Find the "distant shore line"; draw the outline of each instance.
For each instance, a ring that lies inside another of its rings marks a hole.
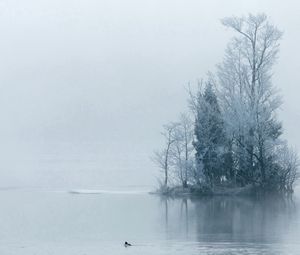
[[[207,186],[197,185],[189,185],[186,187],[181,186],[165,187],[161,187],[154,191],[150,192],[150,194],[176,198],[185,197],[199,197],[199,198],[203,197],[226,196],[233,197],[235,196],[240,197],[244,196],[249,197],[261,196],[266,195],[286,195],[285,193],[276,192],[276,194],[274,192],[262,189],[261,187],[253,185],[248,185],[241,187],[229,187],[220,185],[213,188]]]

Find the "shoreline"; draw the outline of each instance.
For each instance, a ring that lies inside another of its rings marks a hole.
[[[156,195],[173,198],[179,198],[184,197],[188,198],[193,197],[193,198],[216,197],[252,197],[271,196],[275,195],[276,196],[288,196],[293,194],[293,192],[290,193],[286,192],[276,192],[268,190],[264,190],[260,187],[252,185],[247,185],[243,187],[236,187],[216,186],[212,189],[208,187],[204,186],[196,185],[190,185],[185,188],[181,186],[167,187],[162,187],[156,190],[148,193],[154,195]]]

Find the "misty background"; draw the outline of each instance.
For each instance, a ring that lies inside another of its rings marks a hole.
[[[170,0],[163,1],[117,0],[102,1],[90,0],[29,0],[25,1],[5,0],[0,2],[0,119],[0,187],[36,187],[75,188],[118,187],[132,185],[156,185],[157,167],[149,160],[153,150],[161,146],[160,132],[162,124],[177,119],[179,113],[187,110],[187,95],[185,88],[189,82],[196,87],[197,80],[203,78],[208,71],[214,71],[217,63],[221,62],[225,48],[232,33],[220,24],[220,19],[226,16],[265,12],[276,26],[285,32],[281,44],[278,63],[275,67],[273,81],[276,87],[280,89],[283,99],[280,116],[284,126],[284,135],[292,146],[300,150],[300,108],[299,99],[300,69],[298,48],[300,44],[300,4],[295,0],[280,1],[270,0],[250,1],[228,0],[224,2],[213,0],[209,1],[189,0],[184,1]]]

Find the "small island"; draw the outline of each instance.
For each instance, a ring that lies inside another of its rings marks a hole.
[[[222,19],[222,24],[234,33],[232,38],[228,44],[222,62],[218,64],[214,73],[210,73],[206,79],[198,83],[197,91],[188,88],[190,112],[181,114],[178,121],[167,123],[163,128],[164,147],[154,153],[153,160],[162,171],[163,175],[156,193],[169,196],[239,195],[278,194],[292,194],[298,175],[298,167],[299,163],[296,151],[289,147],[286,141],[282,138],[283,130],[282,124],[278,118],[278,111],[281,104],[281,98],[272,82],[273,66],[278,58],[279,44],[282,34],[268,19],[265,14],[254,15],[250,14],[246,17],[231,17]]]

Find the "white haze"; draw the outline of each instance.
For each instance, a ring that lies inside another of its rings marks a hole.
[[[295,0],[280,1],[270,0],[250,1],[230,0],[226,1],[172,0],[161,1],[121,0],[98,1],[94,0],[5,0],[0,2],[0,116],[1,120],[0,131],[0,186],[88,187],[134,185],[155,185],[156,168],[149,159],[152,150],[161,145],[160,134],[161,125],[176,118],[180,112],[187,109],[185,88],[190,81],[193,85],[209,71],[214,71],[215,65],[222,60],[224,49],[232,33],[221,26],[220,19],[226,16],[265,12],[278,27],[284,31],[279,60],[274,71],[274,84],[280,89],[285,101],[279,116],[284,121],[285,136],[293,146],[300,149],[300,114],[299,93],[300,78],[298,74],[300,67],[298,49],[300,42],[299,3]]]

